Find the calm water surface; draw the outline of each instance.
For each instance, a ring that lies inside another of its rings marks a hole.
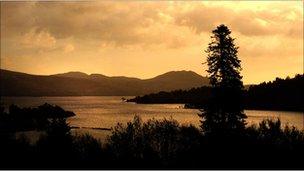
[[[82,96],[78,97],[1,97],[1,104],[7,107],[11,104],[16,104],[22,107],[34,107],[46,103],[55,104],[60,106],[67,110],[73,111],[77,116],[68,119],[69,125],[84,128],[76,130],[81,133],[88,132],[102,139],[111,131],[104,131],[88,129],[89,128],[110,128],[115,126],[118,122],[125,123],[132,120],[135,115],[139,115],[143,121],[154,118],[159,119],[167,118],[168,119],[172,118],[183,124],[192,124],[198,126],[200,125],[198,114],[200,110],[194,109],[183,109],[183,104],[139,104],[123,102],[119,96]],[[254,110],[244,110],[248,117],[246,122],[249,124],[256,124],[262,120],[268,118],[273,119],[280,118],[283,124],[293,125],[303,130],[304,114],[300,112],[272,111]],[[124,97],[128,99],[133,97]]]

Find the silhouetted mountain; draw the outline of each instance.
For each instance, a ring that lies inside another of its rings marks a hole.
[[[5,70],[1,70],[0,74],[1,96],[62,96],[69,95],[67,96],[88,95],[140,95],[163,91],[170,91],[178,89],[187,89],[208,85],[209,80],[205,77],[203,77],[191,71],[172,71],[150,79],[142,79],[119,76],[111,77],[99,74],[93,74],[89,75],[81,72],[71,72],[47,76],[37,75],[33,75]]]

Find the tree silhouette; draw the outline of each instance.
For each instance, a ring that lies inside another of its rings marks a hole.
[[[207,58],[208,70],[210,83],[212,86],[212,96],[208,103],[200,115],[203,119],[201,125],[205,133],[226,133],[232,131],[243,129],[245,126],[245,120],[246,116],[243,112],[243,107],[241,103],[242,90],[243,90],[242,76],[240,75],[241,65],[237,55],[238,51],[238,47],[234,43],[235,39],[230,36],[231,32],[228,27],[224,25],[219,25],[216,29],[212,31],[213,35],[211,36],[212,40],[208,47],[206,51],[208,54]]]

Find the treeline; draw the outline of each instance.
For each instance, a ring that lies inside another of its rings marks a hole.
[[[142,96],[138,96],[132,99],[131,99],[126,100],[129,102],[144,103],[150,104],[148,103],[160,103],[158,104],[165,103],[178,103],[191,104],[197,106],[201,105],[207,102],[207,101],[211,96],[211,87],[204,86],[197,88],[193,88],[189,90],[177,90],[169,92],[166,92],[162,91],[158,93],[154,93],[147,95]]]
[[[304,75],[297,74],[294,78],[290,78],[282,79],[278,78],[271,82],[264,82],[258,85],[251,85],[248,89],[243,91],[243,97],[244,107],[247,109],[258,109],[277,110],[300,111],[304,111],[303,96],[304,98],[303,86],[304,88]],[[186,104],[185,107],[194,108],[203,108],[206,103],[211,96],[211,87],[205,87],[193,88],[189,90],[179,90],[168,92],[160,92],[142,96],[138,96],[132,99],[129,99],[128,102],[145,103],[182,103]]]
[[[250,86],[248,90],[245,93],[244,101],[247,109],[264,109],[277,110],[300,111],[304,111],[304,88],[303,90],[304,84],[304,75],[297,74],[293,79],[288,77],[285,79],[278,78],[271,82],[264,82],[258,85]]]
[[[115,169],[124,168],[147,168],[168,168],[172,169],[191,168],[199,169],[222,168],[273,168],[304,168],[301,156],[304,151],[304,132],[300,131],[293,127],[286,127],[283,129],[280,121],[265,120],[257,126],[251,126],[240,132],[223,136],[212,135],[212,136],[205,134],[203,130],[190,125],[180,125],[176,120],[156,120],[152,119],[143,123],[139,117],[134,117],[133,121],[126,124],[118,124],[113,130],[107,141],[103,143],[89,135],[72,135],[70,129],[64,118],[53,120],[45,127],[45,132],[36,143],[32,144],[24,137],[18,139],[12,134],[1,133],[0,149],[1,153],[0,158],[1,161],[0,168],[11,168],[54,169],[107,168]]]

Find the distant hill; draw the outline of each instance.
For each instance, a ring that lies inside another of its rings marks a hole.
[[[93,95],[120,95],[124,96],[133,95],[140,95],[163,91],[170,91],[180,89],[189,89],[195,87],[205,86],[209,84],[209,80],[205,77],[203,77],[192,71],[172,71],[150,79],[142,79],[119,76],[114,77],[110,77],[100,74],[93,74],[89,75],[81,72],[71,72],[52,75],[33,75],[5,70],[0,70],[0,80],[1,96],[79,96],[84,95],[88,96]]]

